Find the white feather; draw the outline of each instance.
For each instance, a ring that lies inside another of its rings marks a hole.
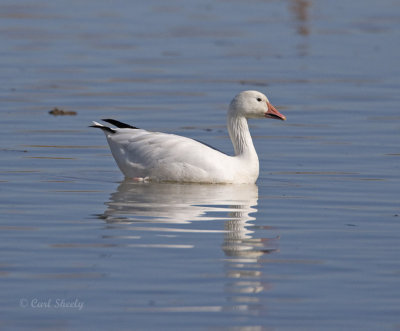
[[[252,91],[245,91],[237,95],[230,104],[228,115],[228,130],[235,149],[235,156],[227,155],[195,140],[178,135],[147,131],[142,129],[120,128],[112,128],[115,133],[104,130],[114,159],[125,176],[131,178],[146,178],[150,180],[161,181],[212,183],[255,183],[259,173],[259,161],[248,129],[247,118],[264,117],[269,109],[269,103],[267,97],[260,92]],[[96,127],[105,127],[97,122],[93,122]],[[263,102],[258,101],[261,97]]]

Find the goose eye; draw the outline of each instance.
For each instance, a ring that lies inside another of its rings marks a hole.
[[[257,98],[257,101],[260,102],[263,100],[261,98]]]

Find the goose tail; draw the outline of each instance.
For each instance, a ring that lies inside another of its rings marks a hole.
[[[88,126],[90,127],[102,129],[105,132],[112,133],[116,133],[116,130],[115,130],[111,128],[94,121],[93,120],[92,125]]]

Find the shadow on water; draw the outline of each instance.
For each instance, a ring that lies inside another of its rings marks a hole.
[[[258,228],[252,223],[256,220],[257,212],[258,190],[257,185],[212,185],[157,183],[136,183],[126,180],[120,184],[116,192],[112,193],[105,212],[97,217],[103,220],[110,226],[123,226],[123,230],[135,230],[138,235],[130,237],[139,244],[128,244],[129,247],[146,248],[185,248],[202,250],[202,254],[208,254],[208,258],[219,257],[214,251],[211,256],[204,247],[208,236],[213,233],[221,233],[221,248],[225,256],[219,264],[223,267],[223,284],[221,290],[226,298],[225,304],[215,306],[141,307],[132,310],[154,312],[161,311],[165,312],[190,311],[197,312],[211,311],[216,312],[221,311],[240,310],[245,312],[259,314],[263,309],[257,294],[270,288],[263,273],[262,265],[267,259],[262,260],[263,255],[277,252],[277,238],[260,238],[269,227]],[[151,243],[143,234],[148,231],[158,233],[161,242],[164,236],[175,236],[178,241],[173,244]],[[182,241],[186,242],[191,239],[194,245],[182,245]],[[191,261],[190,257],[186,257],[187,261]]]

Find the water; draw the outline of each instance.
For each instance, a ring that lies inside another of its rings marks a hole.
[[[399,134],[400,124],[399,106],[400,6],[396,1],[252,1],[248,2],[156,1],[146,3],[77,1],[5,1],[0,4],[1,72],[0,206],[1,210],[0,307],[1,330],[32,329],[204,330],[322,330],[390,330],[400,328]],[[251,130],[262,167],[257,185],[206,185],[133,183],[122,179],[101,133],[87,127],[93,119],[115,118],[143,128],[177,133],[204,141],[222,150],[233,151],[225,129],[225,110],[233,95],[243,89],[257,89],[267,93],[271,102],[285,114],[289,121],[251,121]],[[77,112],[75,116],[52,116],[47,112],[54,108]]]

